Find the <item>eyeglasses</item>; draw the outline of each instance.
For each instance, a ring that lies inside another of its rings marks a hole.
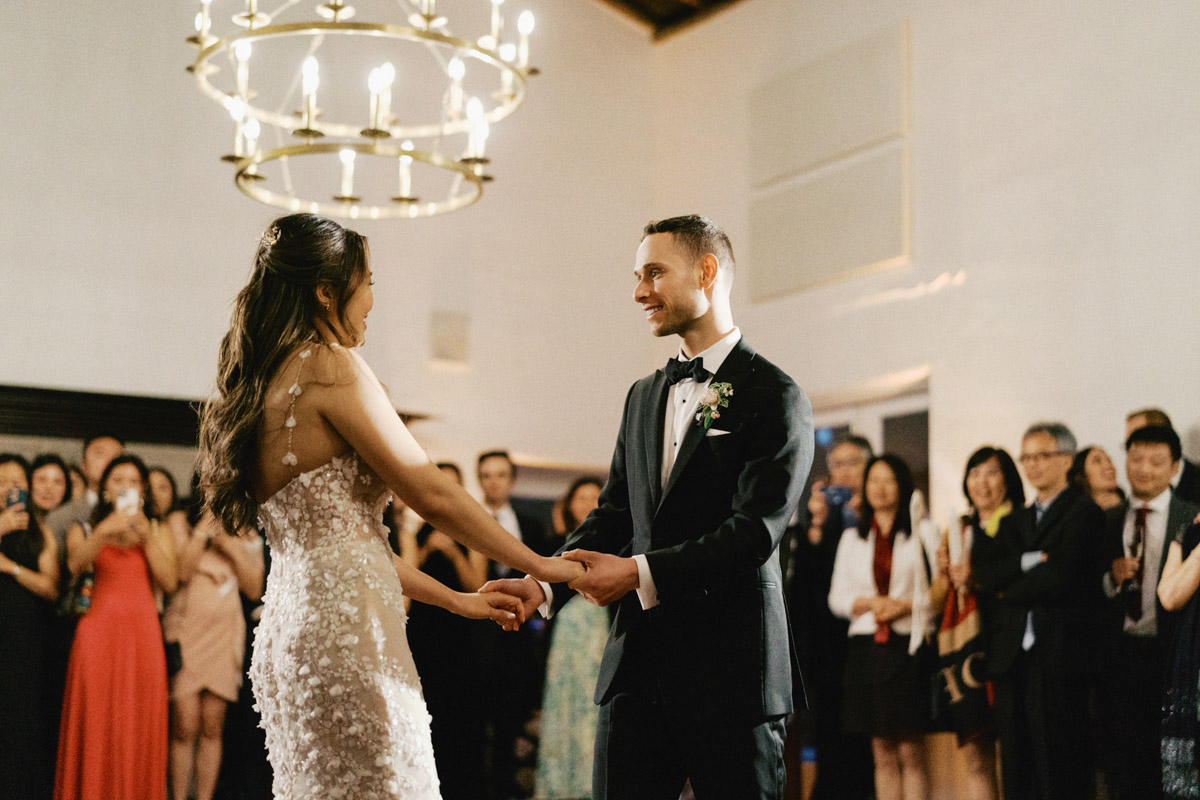
[[[1049,451],[1051,452],[1023,453],[1019,456],[1019,460],[1022,465],[1035,464],[1044,464],[1052,457],[1071,454],[1060,451]]]

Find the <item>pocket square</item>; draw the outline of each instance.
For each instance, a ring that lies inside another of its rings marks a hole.
[[[714,428],[710,428],[705,433],[706,437],[711,437],[724,435],[728,435],[731,431]]]

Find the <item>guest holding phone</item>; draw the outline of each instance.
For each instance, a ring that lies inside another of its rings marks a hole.
[[[87,525],[73,525],[68,532],[68,566],[74,576],[95,572],[91,606],[79,621],[70,657],[59,742],[54,800],[166,800],[167,770],[167,680],[165,656],[153,589],[171,592],[177,587],[176,551],[169,531],[157,521],[149,501],[149,470],[137,456],[122,455],[112,459],[99,481],[99,499]]]
[[[53,683],[49,677],[50,632],[58,575],[57,545],[30,511],[29,466],[20,455],[0,454],[0,720],[0,794],[7,800],[31,800],[48,796],[52,785],[54,759],[53,718],[49,713],[54,706]]]

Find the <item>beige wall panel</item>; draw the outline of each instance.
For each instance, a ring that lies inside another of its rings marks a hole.
[[[908,255],[909,197],[908,149],[898,144],[843,166],[823,171],[753,200],[750,208],[751,256],[747,269],[753,299],[759,302],[794,291],[906,263]]]
[[[906,22],[859,41],[820,60],[785,73],[759,86],[751,96],[751,181],[760,186],[905,135],[908,128],[909,34]]]

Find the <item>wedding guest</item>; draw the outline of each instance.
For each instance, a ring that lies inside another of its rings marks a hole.
[[[486,690],[487,719],[491,727],[490,785],[503,797],[529,797],[533,788],[536,744],[532,731],[541,701],[547,653],[547,627],[544,619],[529,619],[517,632],[504,633],[490,628],[484,635],[485,658],[490,665]],[[506,450],[491,450],[478,455],[476,469],[484,506],[507,531],[537,553],[547,555],[553,552],[553,543],[547,536],[543,525],[535,516],[514,510],[511,499],[517,476],[517,468]],[[488,568],[488,578],[501,578],[520,575],[493,561]]]
[[[1157,603],[1157,588],[1174,534],[1191,522],[1200,509],[1174,496],[1169,483],[1178,470],[1182,449],[1178,435],[1171,427],[1150,425],[1133,431],[1126,442],[1126,468],[1132,499],[1107,513],[1103,544],[1107,569],[1101,583],[1109,602],[1103,630],[1105,668],[1098,676],[1094,704],[1102,749],[1100,762],[1112,800],[1150,800],[1160,796],[1162,785],[1161,741],[1163,677],[1167,652],[1174,633],[1174,615]]]
[[[73,525],[68,532],[68,565],[73,575],[94,572],[91,606],[78,623],[70,658],[59,739],[54,800],[166,800],[168,719],[166,662],[153,589],[171,592],[178,586],[175,546],[169,531],[154,518],[149,496],[149,472],[139,457],[121,454],[110,461],[97,482],[98,498],[87,525]]]
[[[1091,446],[1076,453],[1068,474],[1068,484],[1086,493],[1102,510],[1118,507],[1126,501],[1125,492],[1117,485],[1117,469],[1107,454],[1100,446]]]
[[[158,518],[168,523],[177,536],[181,532],[186,536],[189,527],[187,517],[187,513],[178,495],[175,480],[171,473],[163,467],[151,467],[149,471],[150,479],[150,490],[155,513]]]
[[[79,465],[72,462],[69,466],[69,476],[71,484],[71,499],[82,497],[86,494],[87,488],[87,480],[82,470]]]
[[[412,604],[408,620],[408,637],[428,710],[432,717],[432,740],[443,800],[473,800],[487,796],[485,765],[486,739],[484,662],[482,658],[482,639],[492,630],[436,606],[418,602]],[[455,591],[474,592],[486,581],[487,558],[461,545],[428,523],[422,523],[410,541],[416,547],[415,566]],[[463,482],[461,470],[453,462],[438,462],[438,468],[461,486]]]
[[[1162,795],[1165,800],[1193,800],[1200,795],[1200,772],[1196,756],[1200,749],[1200,603],[1196,595],[1200,584],[1200,520],[1172,535],[1156,595],[1166,611],[1178,613],[1175,623],[1175,632],[1166,657],[1165,690],[1162,703]]]
[[[1191,503],[1200,504],[1200,465],[1186,458],[1181,460],[1179,469],[1172,480],[1172,489],[1177,497]],[[1150,425],[1164,426],[1174,428],[1170,418],[1163,409],[1150,407],[1130,412],[1126,418],[1126,439],[1136,429]]]
[[[50,794],[53,784],[54,750],[52,710],[56,707],[53,676],[48,672],[52,643],[53,601],[57,598],[58,560],[54,538],[40,525],[36,511],[31,512],[29,501],[29,468],[22,457],[11,454],[0,455],[0,720],[0,793],[7,800],[40,800]]]
[[[243,681],[245,622],[239,593],[254,602],[261,598],[264,580],[263,541],[251,527],[229,536],[211,514],[206,514],[191,531],[175,529],[179,569],[179,588],[172,597],[162,620],[163,636],[169,646],[178,645],[181,667],[170,679],[171,729],[170,760],[170,783],[173,800],[187,800],[194,779],[196,800],[212,800],[219,772],[225,719],[228,705],[236,701]]]
[[[594,745],[599,709],[592,700],[611,623],[610,610],[588,603],[584,598],[576,596],[568,601],[555,617],[547,660],[535,797],[541,800],[574,800],[591,797]],[[572,533],[597,505],[603,483],[595,477],[581,477],[573,482],[561,502],[563,525]]]
[[[119,438],[105,434],[85,438],[83,442],[81,468],[86,484],[82,491],[73,489],[71,501],[63,504],[47,516],[45,523],[57,540],[61,559],[67,558],[67,532],[71,527],[88,521],[97,502],[101,476],[113,458],[124,453],[124,442]],[[68,576],[65,562],[60,564],[64,579]]]
[[[1087,725],[1089,688],[1096,661],[1098,610],[1103,600],[1100,585],[1102,550],[1098,545],[1104,526],[1104,514],[1082,491],[1068,486],[1067,475],[1077,446],[1068,427],[1055,421],[1030,425],[1022,439],[1020,463],[1036,494],[1033,505],[1013,512],[1013,525],[1002,526],[985,551],[975,551],[974,571],[979,586],[993,601],[987,644],[988,671],[995,684],[995,712],[1001,747],[1002,779],[1006,800],[1054,797],[1073,798],[1090,796],[1094,782]]]
[[[69,468],[63,459],[57,455],[47,453],[36,457],[30,467],[30,490],[31,510],[40,522],[44,524],[46,516],[64,503],[72,499],[73,488],[70,479]]]
[[[923,671],[917,652],[924,641],[928,594],[928,568],[921,536],[910,516],[910,503],[914,490],[912,473],[902,458],[884,453],[868,461],[858,526],[844,531],[839,542],[828,600],[832,612],[850,620],[848,649],[844,674],[843,726],[845,730],[870,735],[874,757],[876,793],[879,800],[923,800],[928,796],[929,780],[923,736],[929,728],[929,675]]]
[[[985,551],[1003,524],[1011,524],[1011,510],[1024,506],[1024,489],[1015,463],[1004,449],[986,446],[975,451],[968,459],[962,486],[970,509],[959,527],[946,532],[938,553],[939,574],[930,588],[932,610],[941,620],[938,645],[942,678],[935,684],[946,694],[940,698],[950,714],[950,728],[955,733],[967,767],[967,797],[976,800],[994,800],[998,797],[995,729],[990,700],[990,687],[982,681],[985,658],[983,631],[987,615],[986,595],[978,594],[972,567],[974,551]],[[953,550],[963,556],[958,559],[951,559],[951,535],[960,537]]]
[[[873,767],[869,737],[842,729],[842,683],[848,643],[848,621],[832,613],[827,600],[838,546],[843,530],[857,526],[866,465],[874,455],[869,440],[851,433],[835,440],[826,455],[827,478],[815,481],[807,505],[807,524],[797,537],[789,601],[792,625],[799,643],[800,665],[806,687],[810,687],[809,707],[796,713],[801,745],[801,782],[811,781],[813,800],[867,800],[873,792]],[[789,776],[789,787],[796,783],[795,776]]]

